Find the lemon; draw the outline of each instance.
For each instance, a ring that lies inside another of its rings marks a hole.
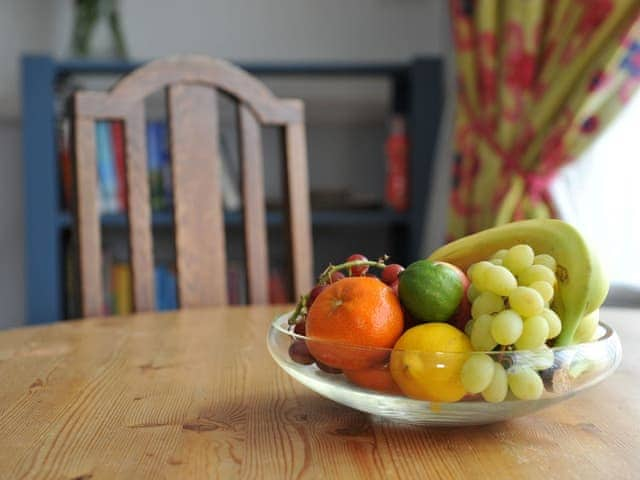
[[[460,400],[466,393],[461,381],[461,370],[472,349],[469,339],[464,333],[449,324],[434,322],[419,325],[408,330],[397,341],[391,354],[390,369],[392,377],[404,394],[411,398],[442,402],[454,402]]]

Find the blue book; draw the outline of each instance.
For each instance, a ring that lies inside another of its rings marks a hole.
[[[160,311],[173,310],[177,309],[177,284],[175,276],[171,270],[163,266],[157,266],[154,271],[156,298],[156,308]]]
[[[167,310],[175,310],[178,308],[177,295],[177,283],[175,274],[171,270],[167,269],[166,272],[167,275],[166,280],[166,294],[165,298],[166,302]]]
[[[148,122],[146,126],[147,149],[148,165],[149,170],[157,170],[159,167],[159,157],[160,159],[159,147],[155,130],[156,128],[156,122]]]
[[[165,122],[158,122],[156,125],[155,132],[157,136],[157,142],[159,149],[159,167],[161,178],[161,191],[164,208],[168,207],[173,203],[172,194],[172,183],[170,159],[169,145],[168,130]]]
[[[156,294],[156,309],[160,311],[165,309],[164,307],[163,284],[163,277],[161,267],[155,267],[154,270],[155,296]]]
[[[100,197],[100,213],[113,213],[118,212],[118,194],[117,177],[115,167],[115,161],[111,137],[111,130],[109,122],[103,121],[96,122],[96,159]]]
[[[147,150],[150,188],[151,204],[153,210],[158,210],[164,208],[164,200],[162,190],[162,151],[161,136],[162,122],[148,122],[147,127]]]

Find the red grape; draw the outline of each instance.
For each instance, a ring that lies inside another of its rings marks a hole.
[[[397,279],[394,281],[389,285],[393,291],[396,296],[400,295],[399,294],[399,280]]]
[[[404,267],[398,264],[389,264],[382,270],[381,275],[381,280],[386,284],[390,285],[397,280],[399,275],[404,269]]]
[[[333,374],[337,374],[342,373],[342,370],[330,366],[317,361],[316,360],[316,365],[317,365],[319,369],[327,373]]]
[[[307,302],[307,307],[310,307],[318,296],[327,286],[325,285],[317,285],[310,291]]]
[[[368,265],[363,265],[361,266],[354,266],[350,267],[351,275],[354,276],[361,276],[365,274],[368,270]],[[357,261],[368,261],[367,257],[361,254],[353,254],[347,258],[346,262]]]
[[[334,283],[344,278],[345,278],[345,276],[342,272],[338,271],[334,271],[330,276],[330,282],[333,283]]]
[[[295,325],[294,332],[296,334],[300,335],[305,336],[306,332],[306,323],[305,321],[301,321]]]
[[[306,344],[304,340],[296,340],[289,346],[289,355],[292,360],[297,363],[304,365],[310,365],[316,361],[310,353]]]

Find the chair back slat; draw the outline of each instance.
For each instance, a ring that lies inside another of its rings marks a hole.
[[[223,208],[219,177],[220,165],[217,95],[216,90],[201,85],[179,84],[169,87],[170,136],[174,199],[174,209],[179,302],[182,307],[211,306],[227,304],[225,234]]]
[[[146,133],[145,116],[142,102],[137,102],[137,108],[132,109],[124,119],[124,124],[126,151],[127,200],[128,204],[129,241],[132,273],[133,299],[133,304],[135,311],[151,311],[155,309],[155,297],[154,264],[152,242],[150,197],[149,188],[149,178],[147,162]]]
[[[77,230],[76,231],[80,258],[79,269],[82,291],[80,301],[83,315],[88,316],[102,315],[103,302],[101,262],[97,261],[101,258],[101,235],[99,221],[98,189],[96,182],[97,173],[96,154],[96,126],[93,119],[81,116],[76,113],[76,117],[74,125],[74,151],[77,158],[83,160],[75,162],[75,187],[77,197],[84,200],[76,203]],[[78,106],[74,103],[74,110]]]
[[[239,128],[241,141],[240,146],[242,170],[242,187],[246,262],[248,297],[250,304],[265,304],[269,302],[268,281],[268,258],[263,166],[262,146],[260,126],[254,114],[246,105],[241,104],[239,108]]]
[[[291,249],[293,284],[294,294],[298,297],[308,292],[312,285],[313,255],[311,240],[311,223],[310,208],[308,198],[308,178],[306,158],[306,141],[304,124],[300,121],[285,124],[285,195],[287,219]],[[302,112],[303,108],[302,102],[290,99],[287,103],[294,105]]]

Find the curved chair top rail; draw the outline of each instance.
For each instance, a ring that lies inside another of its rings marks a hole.
[[[280,125],[303,122],[303,103],[298,100],[277,98],[264,84],[243,70],[224,60],[198,55],[183,55],[156,60],[147,64],[121,79],[107,92],[82,91],[76,93],[76,115],[98,118],[125,118],[130,112],[133,105],[142,101],[148,96],[165,88],[180,84],[202,85],[221,90],[231,95],[251,109],[262,124]]]

